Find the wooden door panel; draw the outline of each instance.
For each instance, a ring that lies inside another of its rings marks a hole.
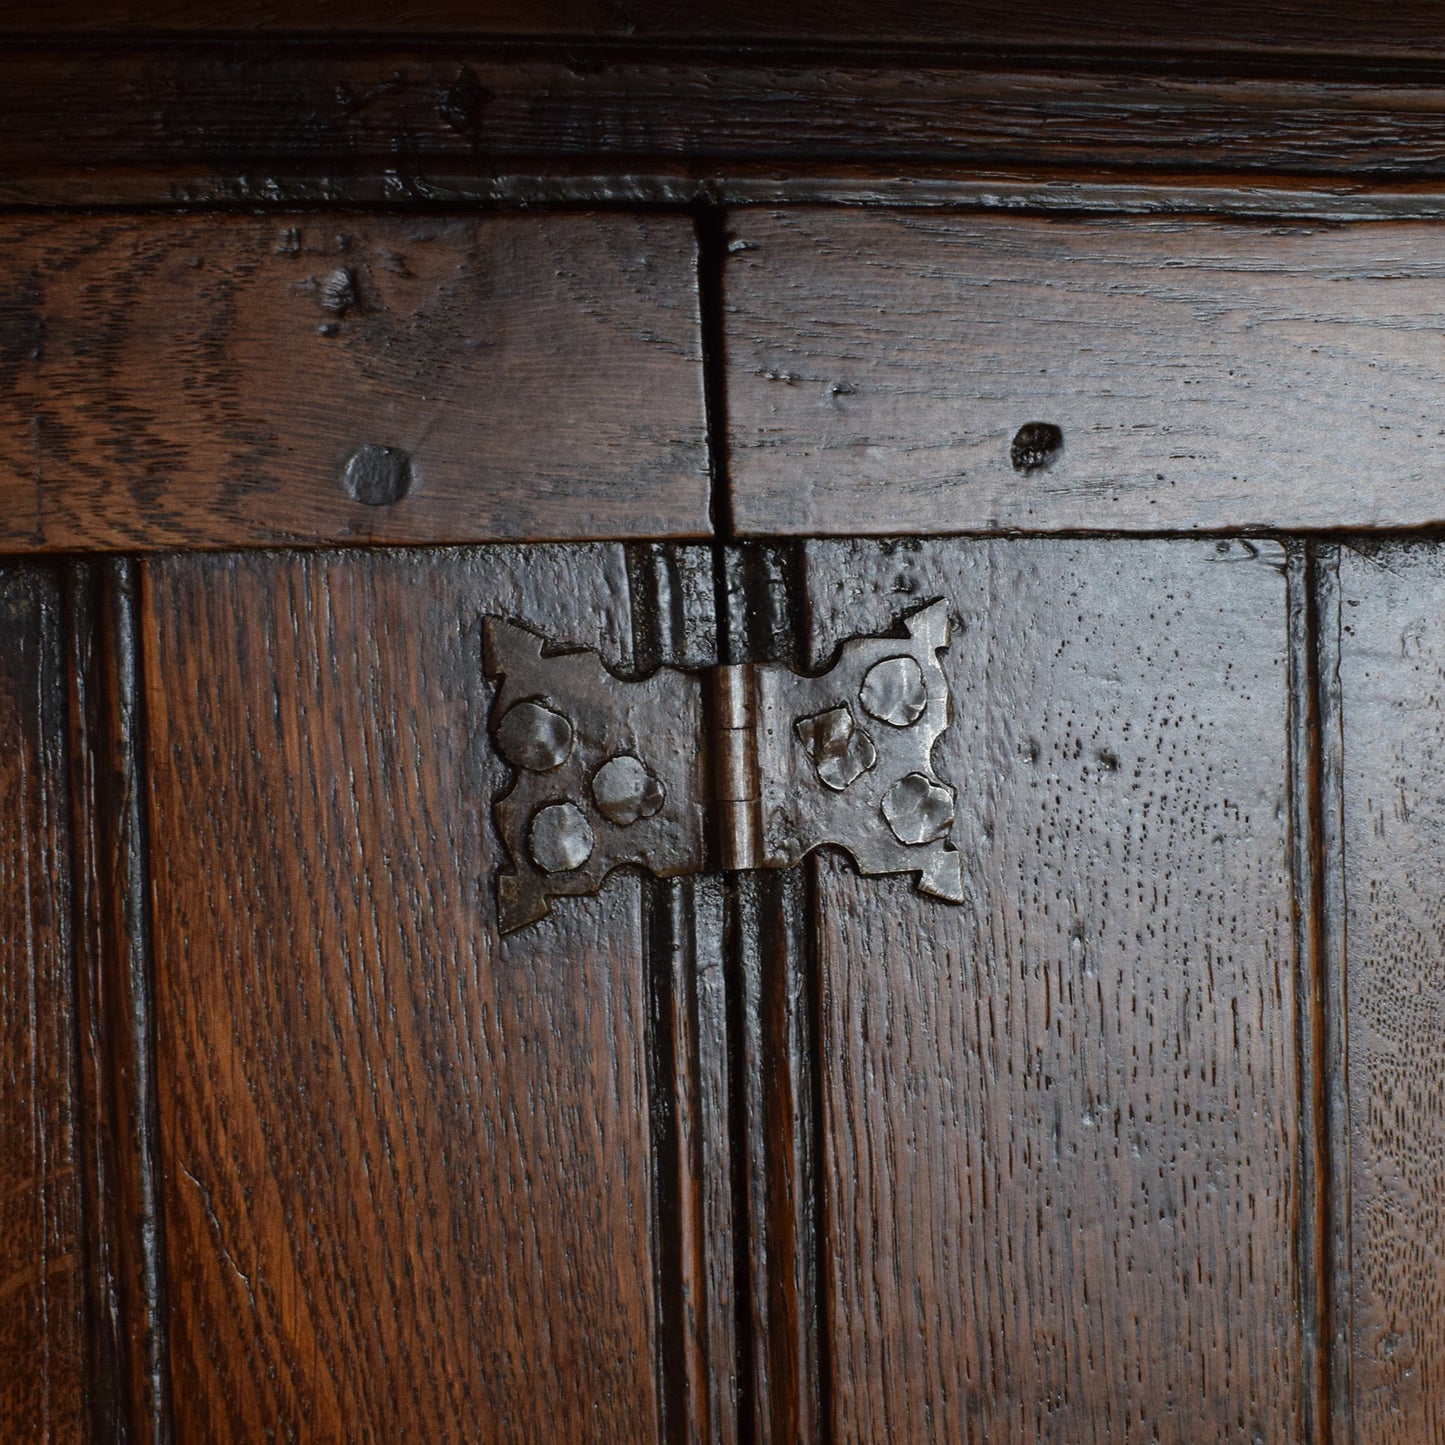
[[[812,656],[821,663],[845,634],[883,629],[910,601],[947,596],[962,623],[945,658],[957,719],[936,750],[940,773],[956,785],[969,903],[958,908],[916,896],[906,881],[861,880],[833,859],[821,865],[818,889],[823,1155],[823,1311],[836,1440],[1283,1441],[1299,1438],[1302,1394],[1297,1232],[1298,1071],[1289,840],[1288,660],[1284,550],[1274,543],[1008,541],[808,544]]]
[[[159,560],[147,567],[143,625],[148,692],[158,1060],[176,1430],[182,1440],[644,1441],[656,1438],[653,1166],[639,885],[626,879],[504,944],[496,938],[489,805],[507,775],[488,745],[479,622],[493,610],[628,660],[628,585],[618,548],[464,553],[195,556]]]
[[[709,528],[694,230],[687,218],[608,215],[470,218],[369,215],[10,217],[0,229],[0,546],[7,550],[137,549],[363,542],[428,542],[705,535]]]
[[[0,1435],[19,1441],[79,1441],[86,1438],[84,1292],[86,1250],[82,1216],[79,1062],[77,1056],[77,981],[68,908],[71,900],[69,796],[65,742],[66,714],[61,590],[51,570],[12,564],[0,570],[0,914]]]
[[[1348,1320],[1355,1438],[1380,1445],[1445,1438],[1445,1127],[1445,753],[1445,726],[1440,711],[1445,682],[1445,560],[1437,545],[1398,545],[1339,549],[1338,678],[1343,767],[1343,857],[1347,952],[1345,983],[1348,1097],[1347,1116],[1350,1297],[1340,1302]]]

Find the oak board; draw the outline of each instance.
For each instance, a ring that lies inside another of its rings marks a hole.
[[[1445,1438],[1445,1347],[1438,1325],[1445,1293],[1445,1048],[1440,1020],[1445,1004],[1445,896],[1440,885],[1444,863],[1445,733],[1438,710],[1445,683],[1445,568],[1437,546],[1390,545],[1341,549],[1339,557],[1338,678],[1343,770],[1343,881],[1346,921],[1348,1207],[1350,1221],[1352,1402],[1357,1439],[1385,1445]]]
[[[1274,543],[1014,541],[808,544],[809,646],[817,663],[854,630],[876,631],[922,599],[947,597],[958,621],[945,661],[957,717],[936,748],[939,772],[959,790],[953,839],[964,855],[968,902],[960,907],[916,896],[906,880],[861,880],[835,859],[821,863],[816,917],[821,1023],[824,1310],[832,1439],[873,1441],[1282,1442],[1302,1439],[1301,1302],[1313,1288],[1296,1263],[1299,1055],[1290,873],[1285,552]]]
[[[1359,528],[1420,526],[1445,520],[1445,434],[1436,400],[1445,379],[1445,272],[1433,224],[1271,225],[1188,219],[1066,219],[802,210],[732,213],[725,289],[731,503],[738,530],[749,535]],[[1020,445],[1037,426],[1053,428],[1054,447]]]
[[[703,535],[710,529],[694,234],[688,219],[575,214],[551,217],[122,216],[0,219],[0,550],[142,550],[179,547]]]
[[[650,1440],[659,1438],[652,1087],[648,1075],[648,989],[637,880],[621,880],[508,943],[497,939],[489,806],[508,773],[488,747],[479,632],[483,613],[510,614],[624,664],[630,655],[627,576],[619,548],[468,553],[187,556],[147,567],[143,616],[148,688],[159,1084],[177,1438],[191,1440]]]
[[[76,1029],[76,978],[70,919],[69,789],[66,771],[62,591],[50,568],[12,564],[0,569],[0,897],[0,1412],[1,1432],[16,1440],[81,1440],[87,1418],[85,1286],[88,1254],[82,1200],[80,1085]]]

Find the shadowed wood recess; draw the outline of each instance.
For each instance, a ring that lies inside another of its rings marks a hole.
[[[336,542],[426,542],[516,538],[699,535],[709,529],[694,231],[687,219],[575,215],[546,218],[133,217],[0,220],[0,549],[130,549]]]
[[[503,944],[496,938],[490,803],[509,774],[488,746],[480,644],[482,614],[496,611],[628,663],[627,576],[619,548],[464,553],[182,557],[148,566],[143,608],[150,742],[159,1084],[171,1303],[171,1364],[177,1440],[647,1441],[659,1438],[647,987],[637,879],[622,880]]]
[[[732,512],[743,534],[1143,530],[1416,526],[1445,520],[1445,433],[1438,400],[1445,383],[1445,267],[1435,226],[1403,223],[1332,228],[1127,219],[1079,221],[806,211],[732,214],[726,293]]]
[[[85,41],[14,43],[0,48],[0,201],[16,206],[233,202],[274,209],[335,201],[419,208],[469,201],[788,199],[842,197],[1040,207],[1119,205],[1121,181],[1146,187],[1129,208],[1252,210],[1260,214],[1402,214],[1440,208],[1445,169],[1445,71],[1437,65],[1286,65],[1246,57],[1190,59],[1182,53],[1097,56],[1058,48],[1028,52],[692,46],[494,44],[342,41]]]
[[[856,629],[885,626],[906,598],[950,597],[961,624],[944,659],[959,714],[937,748],[939,771],[960,790],[954,837],[964,854],[970,902],[960,908],[918,898],[904,881],[862,882],[833,859],[821,865],[818,906],[824,1171],[823,1258],[833,1439],[871,1441],[1273,1442],[1303,1439],[1299,1300],[1312,1285],[1296,1269],[1298,1096],[1288,812],[1286,599],[1283,550],[1272,543],[1143,541],[1127,544],[1038,539],[1023,542],[821,543],[807,547],[815,660]]]
[[[1021,44],[1067,45],[1106,48],[1153,46],[1207,53],[1233,49],[1427,57],[1445,55],[1445,7],[1436,0],[1406,0],[1382,13],[1349,0],[1280,0],[1252,5],[1241,0],[1210,0],[1184,9],[1131,0],[1086,5],[1074,0],[1054,0],[1021,9],[998,0],[928,0],[904,5],[892,0],[809,0],[783,7],[752,0],[726,5],[688,3],[684,0],[509,0],[481,5],[464,0],[412,0],[387,6],[380,0],[104,0],[83,4],[74,0],[39,8],[8,1],[0,12],[0,34],[111,30],[131,33],[279,31],[324,34],[352,31],[485,36],[533,35],[567,39],[604,38],[667,40],[935,43],[984,48]]]
[[[1353,1286],[1351,1356],[1355,1439],[1381,1445],[1445,1439],[1445,1339],[1439,1326],[1445,1304],[1445,963],[1445,726],[1439,706],[1445,683],[1445,562],[1437,547],[1390,546],[1340,549],[1339,684],[1343,738],[1344,884],[1348,924],[1347,975],[1349,1192]]]
[[[0,1434],[17,1441],[66,1441],[86,1439],[85,1241],[77,1118],[81,1093],[76,1045],[76,982],[69,921],[70,865],[61,595],[50,571],[14,564],[0,568],[0,840]]]

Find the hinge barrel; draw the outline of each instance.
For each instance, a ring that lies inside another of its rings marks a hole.
[[[757,735],[758,717],[756,668],[750,664],[718,666],[709,676],[711,705],[707,712],[713,726],[709,740],[712,750],[712,800],[716,820],[714,841],[718,866],[725,871],[751,870],[762,865],[761,792]]]

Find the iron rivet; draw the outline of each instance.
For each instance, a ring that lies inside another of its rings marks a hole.
[[[594,844],[593,830],[581,810],[571,802],[546,805],[538,811],[532,821],[529,834],[529,844],[532,857],[539,868],[550,874],[570,872],[582,867],[591,856]]]
[[[608,821],[620,827],[630,826],[641,819],[652,817],[660,811],[665,800],[665,791],[662,784],[640,760],[630,755],[622,754],[612,758],[599,769],[592,781],[592,793],[599,811]]]
[[[355,500],[370,506],[392,505],[408,495],[414,483],[414,471],[410,454],[403,450],[369,443],[358,449],[347,462],[343,477],[344,490]]]

